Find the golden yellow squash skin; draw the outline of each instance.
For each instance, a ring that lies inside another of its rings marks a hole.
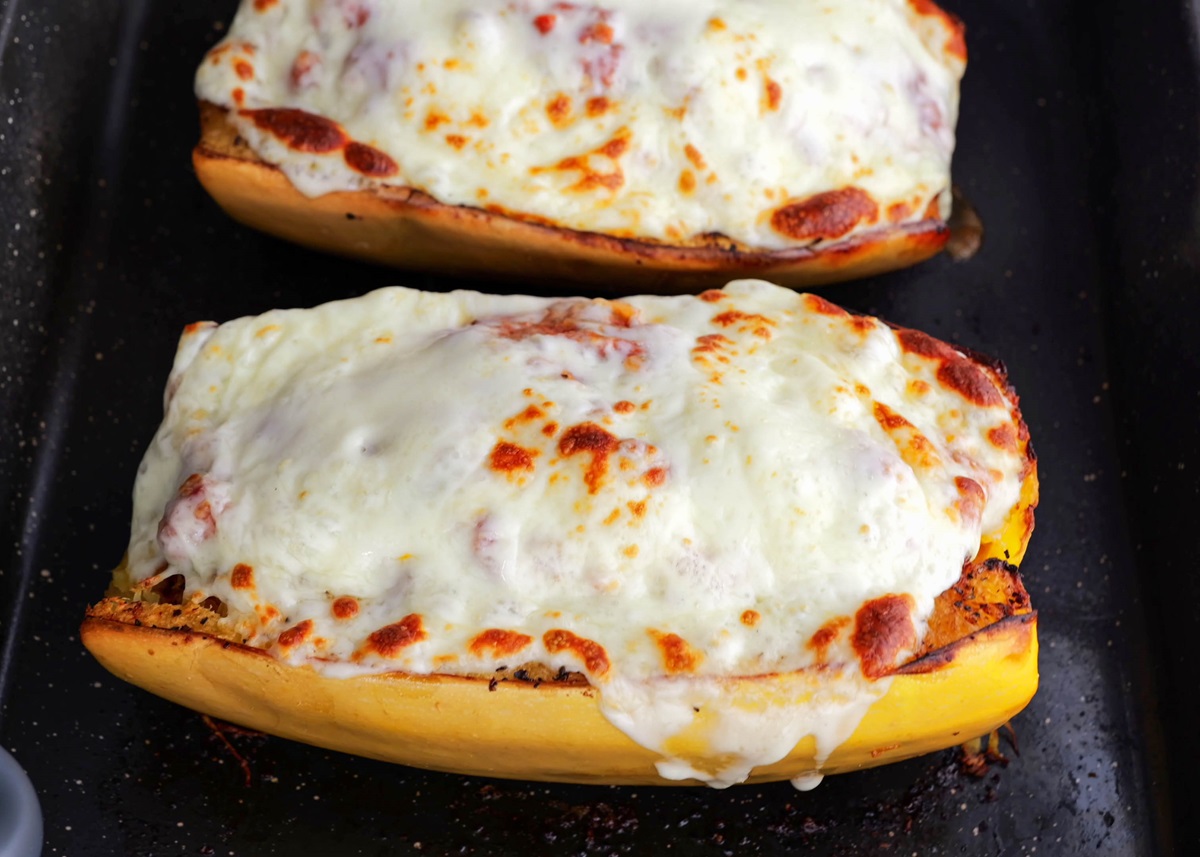
[[[619,784],[666,784],[653,766],[659,755],[636,744],[602,717],[591,686],[498,682],[489,690],[488,679],[397,674],[335,679],[285,665],[266,654],[203,634],[136,626],[90,617],[81,628],[84,644],[114,675],[161,696],[216,717],[286,738],[377,759],[437,770],[529,780]],[[1028,614],[1002,621],[954,644],[952,661],[930,672],[897,675],[887,695],[874,705],[853,735],[821,766],[821,773],[838,773],[895,761],[950,746],[998,727],[1026,706],[1037,686],[1036,616]],[[754,770],[749,782],[786,779],[815,771],[812,739],[802,742],[782,761]],[[778,677],[731,680],[730,693],[755,693],[754,684],[778,681]],[[690,755],[685,742],[671,747],[685,757]]]
[[[113,596],[92,607],[81,628],[81,640],[103,666],[122,679],[195,710],[254,729],[330,749],[435,770],[518,779],[607,784],[681,784],[660,778],[654,764],[660,756],[634,742],[605,719],[598,706],[598,691],[582,683],[534,682],[440,675],[385,674],[334,680],[308,668],[289,667],[266,653],[200,630],[196,616],[218,617],[198,608],[144,603]],[[838,773],[882,764],[953,746],[999,727],[1024,708],[1038,688],[1037,616],[1011,564],[1020,561],[1030,538],[1038,495],[1036,464],[1025,440],[1029,464],[1020,499],[1002,532],[988,540],[958,585],[940,596],[919,657],[896,670],[887,694],[873,705],[854,733],[819,768],[820,774]],[[804,683],[820,677],[801,674],[725,678],[729,693],[747,702],[803,693]],[[781,761],[754,769],[748,782],[782,780],[817,772],[814,742],[810,736]],[[671,751],[701,770],[718,768],[720,760],[706,759],[698,729],[672,740]]]

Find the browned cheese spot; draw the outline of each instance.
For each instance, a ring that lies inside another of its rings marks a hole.
[[[852,315],[849,322],[852,329],[862,337],[876,329],[877,325],[875,320],[867,316]]]
[[[507,441],[498,441],[491,452],[489,465],[492,470],[509,474],[519,471],[532,471],[534,467],[534,459],[538,454],[538,450],[529,450]]]
[[[874,416],[877,421],[884,430],[890,433],[905,428],[913,428],[913,425],[906,418],[892,410],[881,402],[875,402],[874,409]]]
[[[570,124],[572,117],[572,99],[564,93],[559,93],[547,103],[546,113],[554,127],[563,128]]]
[[[601,116],[613,109],[615,104],[606,97],[602,96],[598,96],[589,99],[586,103],[586,112],[589,117],[594,118]]]
[[[347,141],[346,135],[338,124],[326,118],[293,108],[267,108],[255,110],[245,110],[240,113],[250,119],[258,128],[271,134],[296,151],[315,153],[328,153],[342,148]]]
[[[547,652],[553,655],[568,650],[583,662],[588,672],[597,677],[605,675],[610,670],[610,663],[605,650],[601,645],[591,640],[576,635],[564,629],[555,629],[546,632],[542,638]]]
[[[927,358],[942,360],[957,356],[955,350],[947,344],[923,332],[909,329],[897,330],[897,337],[902,349],[907,352]]]
[[[656,467],[648,470],[642,477],[645,484],[651,487],[656,487],[665,483],[667,476],[667,469],[660,467]]]
[[[833,239],[841,237],[863,222],[874,223],[878,218],[878,205],[866,191],[855,187],[847,187],[842,189],[820,193],[803,200],[786,205],[774,211],[771,218],[771,227],[784,236],[797,240]]]
[[[912,206],[906,202],[897,202],[888,206],[887,211],[888,220],[893,223],[898,223],[904,221],[912,214],[913,210]]]
[[[253,568],[249,565],[243,563],[239,563],[235,565],[230,574],[230,584],[232,588],[240,590],[247,590],[255,587]]]
[[[966,357],[945,360],[937,371],[937,378],[944,387],[955,391],[974,404],[985,407],[1002,405],[1004,401],[1003,396],[985,373]]]
[[[398,622],[383,627],[369,635],[366,647],[384,657],[391,658],[399,654],[402,649],[426,639],[427,634],[423,627],[422,617],[418,614],[409,614]]]
[[[305,641],[312,632],[315,623],[310,619],[306,619],[280,634],[277,641],[279,646],[286,648],[291,648]]]
[[[357,172],[370,177],[384,177],[394,175],[399,172],[399,167],[394,160],[385,153],[373,147],[352,140],[346,145],[343,155],[346,164]]]
[[[814,313],[840,318],[849,317],[850,313],[844,309],[836,305],[822,297],[814,294],[805,294],[804,300],[808,310]]]
[[[996,447],[1003,450],[1015,452],[1018,447],[1018,435],[1016,430],[1011,423],[1007,423],[994,427],[988,431],[987,436],[990,443]]]
[[[765,79],[764,92],[764,106],[767,111],[777,111],[780,106],[782,98],[782,89],[779,83],[768,77]]]
[[[974,404],[981,406],[998,406],[1004,404],[1004,397],[986,373],[973,361],[957,352],[953,347],[922,332],[904,329],[897,332],[898,340],[903,351],[940,362],[935,376],[942,386],[959,394]]]
[[[772,335],[771,328],[776,327],[778,323],[770,318],[760,314],[747,313],[737,310],[728,310],[713,317],[711,322],[723,327],[737,326],[740,333],[750,333],[760,338],[769,339]]]
[[[537,406],[531,404],[526,409],[516,416],[511,418],[505,422],[505,429],[512,430],[523,424],[529,423],[541,418],[546,414]]]
[[[841,633],[851,622],[850,618],[844,616],[831,619],[815,632],[807,643],[807,647],[815,652],[821,661],[825,661],[828,649]]]
[[[901,652],[916,648],[916,631],[912,620],[913,600],[911,596],[890,594],[867,602],[857,611],[851,643],[861,662],[863,675],[871,679],[879,679],[892,671]]]
[[[703,659],[703,654],[695,649],[681,637],[673,633],[664,634],[651,630],[650,633],[659,648],[665,670],[668,674],[693,673]]]
[[[425,130],[431,132],[436,130],[440,125],[449,123],[452,121],[449,116],[435,111],[430,111],[426,116],[424,123]]]
[[[747,609],[740,615],[740,622],[748,627],[754,627],[761,621],[761,615],[758,611],[751,609]]]
[[[514,654],[529,646],[534,641],[532,637],[518,632],[501,629],[489,629],[482,632],[472,639],[469,644],[469,649],[472,654],[481,657],[487,655],[494,657],[501,657]]]
[[[565,431],[558,445],[560,454],[568,458],[577,454],[590,454],[591,461],[583,477],[591,495],[599,490],[607,473],[609,457],[617,450],[619,443],[616,437],[595,423],[588,422],[571,427]]]
[[[349,596],[343,596],[336,599],[331,606],[331,612],[335,618],[345,620],[352,618],[358,614],[359,610],[359,603],[356,598]]]
[[[918,14],[936,17],[940,19],[949,31],[944,47],[947,54],[954,56],[965,62],[967,58],[965,39],[965,28],[961,20],[940,8],[933,0],[909,0],[910,4]]]
[[[580,176],[577,182],[567,189],[584,192],[601,188],[616,192],[624,183],[624,174],[619,162],[620,158],[629,150],[631,133],[627,128],[619,128],[611,139],[594,151],[576,156],[571,156],[561,160],[552,167],[534,167],[531,171],[535,174],[551,171],[570,172],[578,172]],[[607,170],[599,169],[594,162],[598,157],[610,160],[611,164]]]
[[[876,421],[892,438],[903,461],[915,470],[928,469],[937,466],[939,459],[936,449],[931,441],[919,432],[913,424],[881,402],[875,402],[873,411]]]

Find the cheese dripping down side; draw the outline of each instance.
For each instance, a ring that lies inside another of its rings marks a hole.
[[[218,597],[248,642],[291,664],[338,676],[386,672],[487,675],[530,662],[583,674],[597,688],[605,717],[634,740],[661,753],[660,774],[728,786],[812,736],[820,760],[846,739],[889,684],[888,672],[917,648],[934,603],[1016,504],[1025,467],[1015,400],[990,370],[941,342],[760,281],[739,281],[699,296],[630,298],[621,302],[386,289],[308,310],[285,310],[185,330],[168,384],[165,418],[142,462],[135,490],[129,569],[139,589],[182,574],[186,601]]]
[[[244,0],[226,36],[203,60],[196,75],[197,96],[226,108],[239,134],[263,160],[279,166],[299,190],[309,195],[390,186],[415,188],[446,204],[470,206],[547,225],[678,244],[716,233],[755,248],[784,249],[850,239],[872,230],[948,218],[958,87],[967,60],[961,24],[928,0],[743,0],[578,3],[433,0],[388,3],[377,0]]]

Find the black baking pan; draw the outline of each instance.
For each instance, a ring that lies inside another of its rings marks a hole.
[[[1158,855],[1200,853],[1189,784],[1200,750],[1194,724],[1200,589],[1192,557],[1200,495],[1200,202],[1196,196],[1200,135],[1195,11],[1188,4],[986,0],[946,4],[968,22],[969,59],[954,176],[986,225],[983,247],[965,262],[940,257],[915,269],[823,291],[831,300],[1005,359],[1039,453],[1043,488],[1036,532],[1022,571],[1040,614],[1042,687],[1002,748],[1006,761],[972,773],[953,750],[876,770],[834,777],[807,794],[783,784],[728,789],[552,786],[420,772],[234,730],[122,684],[94,663],[77,641],[84,606],[100,596],[126,542],[133,474],[161,414],[161,392],[179,331],[188,322],[316,303],[395,283],[431,288],[491,285],[409,275],[327,258],[249,232],[226,219],[195,183],[188,156],[197,132],[190,76],[233,12],[232,1],[175,3],[140,0],[46,3],[6,0],[0,22],[0,589],[0,742],[28,773],[44,811],[46,855],[508,853]]]

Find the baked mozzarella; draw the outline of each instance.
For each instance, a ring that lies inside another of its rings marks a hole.
[[[244,0],[227,35],[204,59],[195,78],[198,98],[225,109],[238,134],[264,162],[277,165],[304,195],[391,187],[416,189],[447,205],[471,207],[537,224],[672,245],[712,244],[714,236],[738,246],[773,251],[838,243],[901,227],[944,223],[950,208],[950,166],[965,50],[960,23],[927,0],[666,0],[610,0],[604,4],[513,0]]]
[[[814,735],[818,762],[851,734],[871,704],[887,691],[892,670],[918,650],[934,601],[1007,523],[1032,465],[1016,401],[997,370],[923,334],[847,313],[822,299],[756,281],[739,281],[698,296],[629,298],[620,302],[386,289],[350,300],[186,329],[168,384],[165,418],[138,472],[127,574],[131,592],[145,592],[180,574],[185,604],[219,598],[239,639],[292,665],[338,677],[383,672],[485,676],[526,663],[583,675],[598,690],[603,714],[633,740],[661,754],[660,775],[728,785]],[[671,749],[703,717],[703,743],[720,763],[700,771]],[[723,694],[723,678],[775,675],[757,698]]]

